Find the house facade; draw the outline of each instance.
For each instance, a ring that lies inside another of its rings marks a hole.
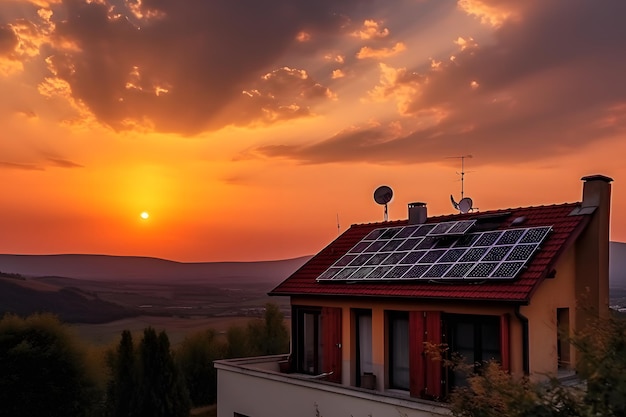
[[[354,225],[269,293],[291,298],[292,348],[289,356],[242,359],[218,362],[218,416],[265,416],[318,415],[329,416],[384,415],[429,416],[449,414],[444,401],[454,387],[464,385],[464,375],[446,368],[433,352],[445,345],[447,354],[454,352],[470,365],[494,359],[510,373],[538,378],[547,375],[565,375],[575,372],[576,352],[564,336],[583,327],[588,320],[608,314],[608,258],[611,179],[600,175],[583,177],[583,194],[581,202],[428,217],[425,203],[409,204],[408,220]]]

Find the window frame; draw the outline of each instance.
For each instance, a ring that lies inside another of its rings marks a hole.
[[[410,391],[411,379],[410,370],[410,341],[409,337],[410,333],[410,319],[408,311],[397,311],[387,311],[387,317],[386,321],[387,327],[387,358],[388,380],[388,385],[390,389],[394,389],[406,391]],[[395,337],[392,322],[396,320],[402,320],[406,322],[406,336],[407,342],[405,347],[407,360],[406,366],[408,370],[408,374],[409,376],[406,385],[399,385],[395,379],[396,375],[394,375],[394,356],[395,344],[394,339]]]
[[[293,306],[292,311],[292,317],[296,319],[292,321],[292,343],[295,348],[293,351],[294,357],[293,363],[296,372],[311,375],[317,375],[321,373],[322,365],[322,353],[321,317],[321,307],[297,306]],[[315,319],[313,322],[313,369],[311,370],[303,363],[306,358],[306,344],[307,340],[305,320],[307,315],[312,315]]]

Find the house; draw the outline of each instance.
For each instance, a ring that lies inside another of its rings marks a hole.
[[[536,377],[573,374],[577,354],[564,335],[580,328],[592,318],[608,315],[608,260],[611,178],[598,175],[584,177],[581,202],[428,217],[425,203],[409,204],[407,220],[354,225],[269,293],[291,298],[292,347],[290,355],[218,361],[218,417],[317,416],[332,417],[397,415],[432,416],[449,414],[444,400],[454,387],[464,383],[464,376],[449,370],[429,355],[428,347],[444,344],[472,364],[495,359],[512,374]]]

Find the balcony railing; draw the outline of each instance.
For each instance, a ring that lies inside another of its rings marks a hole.
[[[236,415],[255,417],[298,416],[324,417],[377,416],[419,417],[430,416],[450,416],[450,411],[444,404],[412,398],[403,392],[393,391],[379,391],[339,384],[325,381],[326,374],[314,375],[281,372],[281,365],[287,361],[288,355],[269,356],[216,361],[215,366],[218,371],[218,417],[229,417]]]

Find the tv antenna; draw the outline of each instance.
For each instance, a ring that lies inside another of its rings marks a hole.
[[[465,176],[464,162],[466,158],[470,158],[474,157],[470,154],[468,155],[457,156],[447,157],[450,158],[461,159],[462,168],[460,173],[461,179],[461,200],[458,202],[456,202],[452,194],[450,196],[451,202],[454,208],[458,210],[462,213],[467,213],[474,210],[473,206],[473,202],[471,198],[464,196],[464,174]]]
[[[388,203],[392,200],[393,196],[393,192],[391,188],[383,185],[377,188],[374,193],[374,199],[377,204],[384,205],[384,221],[388,221]]]

